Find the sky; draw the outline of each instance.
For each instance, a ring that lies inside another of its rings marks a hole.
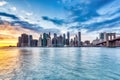
[[[82,35],[82,40],[88,40],[92,41],[94,39],[102,32],[116,32],[118,35],[120,32],[120,1],[118,0],[0,0],[0,46],[16,45],[18,36],[20,36],[20,34],[25,33],[34,35],[35,38],[38,38],[40,34],[44,32],[48,33],[48,32],[60,34],[66,33],[68,30],[71,34],[72,35],[77,34],[78,31],[81,31]]]

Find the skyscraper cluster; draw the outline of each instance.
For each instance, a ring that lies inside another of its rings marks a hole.
[[[65,47],[63,46],[72,47],[80,47],[81,45],[81,32],[78,32],[78,35],[74,35],[76,36],[72,39],[70,36],[70,34],[68,31],[66,36],[66,34],[60,35],[59,36],[55,33],[54,32],[53,37],[52,39],[51,34],[50,31],[47,35],[47,33],[43,33],[42,36],[41,34],[38,40],[34,39],[33,39],[32,35],[28,35],[24,33],[25,34],[20,34],[22,35],[18,38],[18,42],[17,46],[20,47]]]

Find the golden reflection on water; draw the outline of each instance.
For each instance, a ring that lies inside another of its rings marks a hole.
[[[19,52],[17,48],[0,48],[0,80],[10,80],[12,79],[8,76],[14,76],[16,70],[18,70],[20,66],[20,62],[19,57],[20,56]]]

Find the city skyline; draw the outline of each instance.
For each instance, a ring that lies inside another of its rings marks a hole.
[[[49,32],[50,33],[46,33],[40,34],[39,39],[34,39],[32,35],[29,35],[25,33],[21,34],[22,35],[18,37],[18,40],[17,47],[81,47],[82,45],[81,36],[81,32],[77,32],[79,33],[73,36],[75,37],[71,37],[70,32],[67,32],[65,35],[65,33],[61,35],[59,35],[55,33],[53,35]]]
[[[110,33],[106,32],[100,33],[98,37],[95,37],[97,38],[92,41],[92,42],[89,40],[82,41],[81,38],[82,40],[81,36],[81,32],[78,32],[78,33],[71,37],[70,32],[67,32],[65,35],[65,33],[61,35],[59,35],[55,33],[53,35],[49,32],[50,33],[46,33],[40,34],[39,39],[34,39],[33,36],[25,33],[21,34],[22,35],[18,37],[17,47],[120,47],[120,36],[117,36],[116,33]]]
[[[94,40],[98,35],[99,37],[99,33],[106,32],[110,33],[113,32],[120,34],[119,29],[120,31],[120,10],[119,12],[120,6],[120,1],[118,0],[91,0],[93,1],[87,0],[41,0],[36,1],[32,0],[0,0],[0,46],[10,46],[8,45],[16,46],[18,35],[19,37],[22,33],[26,33],[34,36],[34,38],[38,39],[39,34],[51,32],[52,34],[55,33],[60,34],[67,33],[68,31],[73,35],[77,34],[78,30],[79,31],[82,33],[81,36],[82,41],[90,40],[90,41]]]

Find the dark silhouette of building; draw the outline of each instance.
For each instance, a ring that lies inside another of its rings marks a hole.
[[[58,42],[57,39],[57,35],[58,34],[54,33],[54,38],[52,39],[52,43],[53,47],[57,47]]]
[[[32,39],[32,47],[37,47],[38,43],[38,40],[34,39],[33,41]]]
[[[25,34],[20,34],[22,35],[18,38],[18,42],[17,46],[20,47],[38,47],[36,46],[41,47],[53,47],[51,46],[56,47],[73,46],[71,47],[75,46],[76,47],[81,46],[81,32],[78,32],[78,35],[75,36],[73,40],[72,38],[70,41],[70,34],[68,31],[66,36],[64,33],[62,37],[62,35],[58,36],[57,35],[55,32],[53,38],[51,38],[51,34],[50,31],[47,35],[47,33],[42,33],[44,34],[39,36],[41,37],[37,40],[35,39],[33,39],[32,35],[28,35],[24,33]]]
[[[22,41],[21,46],[24,47],[28,47],[28,35],[26,34],[22,34]]]
[[[67,44],[66,43],[66,37],[64,33],[63,35],[63,45]]]
[[[63,37],[60,35],[61,36],[57,37],[57,43],[58,41],[57,46],[59,47],[63,47],[64,46],[63,41]]]
[[[29,35],[28,38],[28,46],[31,47],[32,47],[32,42],[33,38],[32,35]]]
[[[81,44],[81,32],[78,32],[78,45],[80,48]]]
[[[66,45],[69,46],[70,37],[70,33],[68,32],[67,31],[67,36]]]
[[[45,33],[43,33],[43,42],[42,40],[43,44],[43,47],[46,47],[47,45],[47,39],[48,35]]]

